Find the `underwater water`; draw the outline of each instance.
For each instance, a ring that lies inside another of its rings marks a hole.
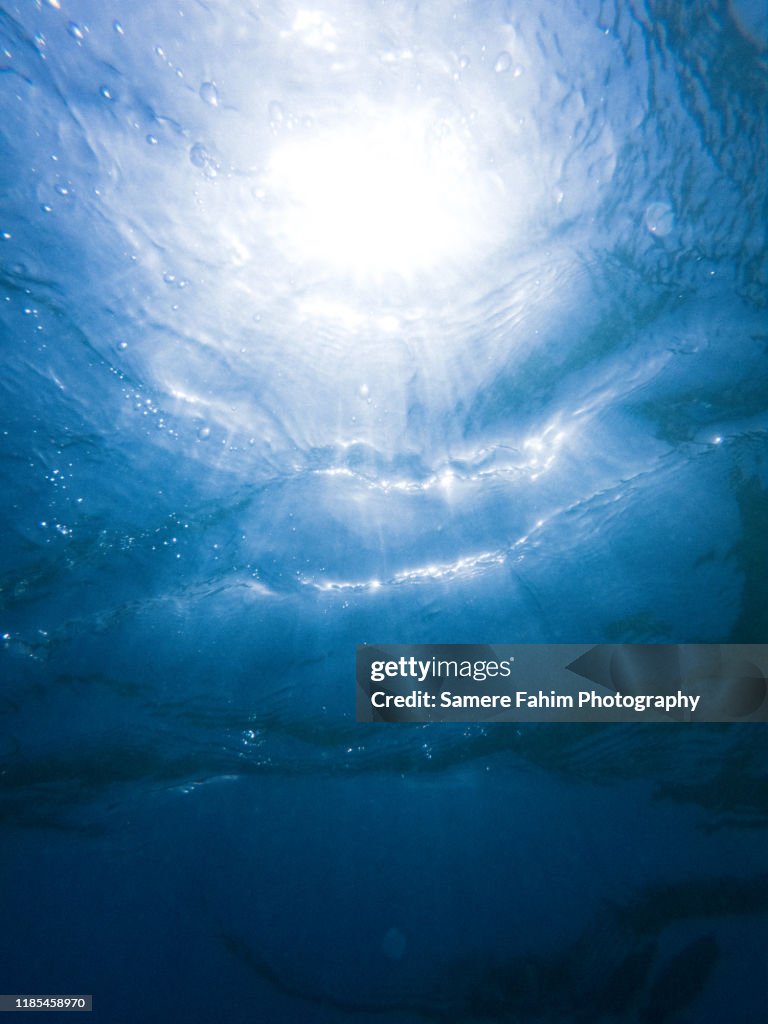
[[[750,0],[270,3],[253,0],[2,0],[0,10],[0,265],[2,538],[0,574],[0,992],[93,995],[96,1019],[110,1022],[581,1022],[758,1023],[768,1003],[768,785],[761,725],[365,725],[354,722],[354,651],[357,643],[764,643],[768,638],[767,15]]]

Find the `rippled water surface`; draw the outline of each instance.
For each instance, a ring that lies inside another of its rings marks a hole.
[[[0,3],[0,326],[3,350],[0,462],[2,476],[0,806],[12,885],[1,895],[8,920],[26,920],[3,944],[0,990],[91,990],[105,1020],[254,1020],[254,1006],[271,1021],[693,1021],[728,1020],[735,990],[750,1024],[764,996],[766,783],[762,727],[371,727],[354,724],[353,649],[360,642],[766,642],[768,383],[766,125],[768,17],[751,1],[427,3],[20,0]]]

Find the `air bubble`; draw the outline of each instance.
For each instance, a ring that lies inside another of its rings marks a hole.
[[[128,347],[128,343],[125,341],[120,341],[117,345],[117,349],[121,351],[125,351]]]
[[[83,29],[75,22],[70,21],[68,25],[67,30],[70,35],[79,43],[83,42],[85,37]]]
[[[108,86],[104,85],[99,89],[99,93],[101,97],[111,102],[114,98],[114,95]]]
[[[452,132],[450,124],[444,120],[440,120],[435,123],[430,130],[430,134],[436,143],[442,142],[449,138]]]
[[[202,426],[197,432],[197,436],[199,440],[206,440],[210,437],[211,431],[210,427],[206,426]]]
[[[202,100],[212,107],[218,107],[220,102],[218,90],[214,82],[206,81],[200,87],[199,94]]]
[[[121,23],[117,19],[113,23],[113,30],[119,35],[123,36],[126,33]]]
[[[190,148],[189,155],[190,161],[193,165],[201,170],[209,178],[214,178],[217,176],[220,166],[218,161],[207,149],[202,143],[196,143]]]
[[[158,138],[152,134],[148,134],[146,137],[146,141],[148,144],[153,146],[158,144]]]
[[[509,70],[512,65],[512,59],[510,54],[506,51],[501,51],[497,57],[494,66],[494,71],[498,73],[503,73]]]
[[[201,143],[197,143],[190,148],[190,160],[193,165],[199,168],[203,168],[206,164],[209,158],[207,151]]]
[[[645,226],[650,233],[659,237],[665,237],[671,233],[675,225],[674,213],[670,204],[662,202],[651,203],[646,209],[644,216]]]

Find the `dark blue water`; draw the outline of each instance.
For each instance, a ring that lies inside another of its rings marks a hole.
[[[722,2],[295,3],[21,1],[0,4],[0,467],[2,483],[0,756],[0,993],[93,993],[96,1019],[111,1022],[597,1022],[758,1023],[768,1004],[768,807],[763,726],[366,726],[354,723],[354,651],[356,643],[761,642],[768,640],[768,387],[766,123],[768,21],[761,3]]]

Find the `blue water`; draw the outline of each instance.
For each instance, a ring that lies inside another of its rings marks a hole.
[[[0,568],[0,820],[0,993],[92,993],[98,1021],[354,1022],[759,1022],[768,1001],[765,735],[762,726],[366,726],[354,723],[354,650],[357,643],[767,642],[768,521],[767,17],[751,0],[689,2],[294,3],[21,1],[0,3],[0,268],[2,544]]]

